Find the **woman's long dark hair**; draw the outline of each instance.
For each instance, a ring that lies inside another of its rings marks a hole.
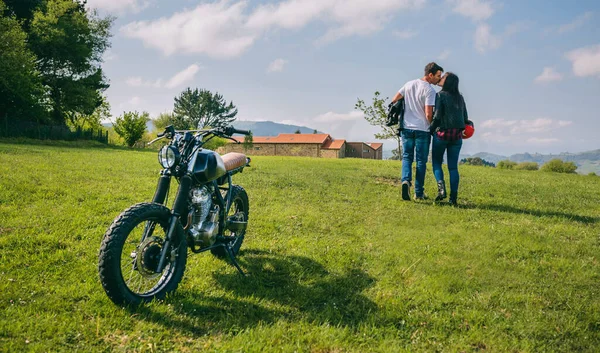
[[[463,102],[462,96],[459,90],[459,79],[457,75],[451,72],[447,72],[446,77],[444,83],[442,87],[442,91],[449,93],[454,99],[455,104],[458,106]]]

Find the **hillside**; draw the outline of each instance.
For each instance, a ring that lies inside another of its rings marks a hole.
[[[307,158],[253,157],[251,166],[233,179],[247,190],[250,201],[250,225],[238,260],[248,275],[242,278],[230,264],[207,253],[188,256],[186,272],[178,290],[166,300],[130,310],[114,306],[102,289],[97,275],[97,256],[102,236],[115,217],[126,207],[152,198],[159,173],[156,152],[122,148],[0,143],[0,317],[0,352],[48,351],[209,352],[475,352],[595,352],[600,345],[599,250],[600,216],[600,177],[461,166],[461,188],[458,208],[433,204],[432,200],[417,202],[399,200],[398,162],[351,159],[332,160]],[[432,175],[428,173],[425,187],[431,197],[436,187]]]
[[[298,130],[304,134],[312,134],[315,129],[310,128],[302,126],[293,125],[277,123],[269,121],[235,121],[233,125],[239,129],[247,130],[251,130],[254,136],[276,136],[281,133],[294,133]]]

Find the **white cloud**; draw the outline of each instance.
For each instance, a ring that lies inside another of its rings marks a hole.
[[[579,77],[594,76],[598,76],[600,79],[600,45],[594,45],[573,50],[567,53],[566,56],[572,63],[574,74]]]
[[[147,0],[87,0],[87,8],[93,8],[110,12],[122,13],[127,11],[132,12],[138,12],[147,7],[149,3]]]
[[[560,140],[555,138],[539,138],[534,137],[527,139],[528,144],[529,143],[536,144],[550,144],[560,142]]]
[[[557,32],[560,33],[564,33],[572,31],[582,26],[588,22],[593,16],[593,12],[589,11],[582,15],[578,16],[575,20],[570,23],[562,25],[558,28]]]
[[[125,82],[128,86],[135,87],[149,87],[160,88],[162,85],[162,81],[163,80],[159,79],[155,81],[150,81],[144,80],[140,77],[128,77]]]
[[[200,69],[200,68],[197,64],[193,64],[176,74],[170,79],[169,79],[165,85],[166,88],[174,88],[192,80]]]
[[[105,62],[112,61],[118,59],[118,55],[117,55],[110,49],[109,49],[104,52],[102,60]]]
[[[245,27],[246,19],[243,12],[247,3],[242,1],[230,5],[229,0],[212,3],[202,3],[192,10],[177,13],[169,18],[163,18],[153,21],[143,21],[130,23],[120,29],[125,36],[142,40],[146,46],[160,50],[166,55],[171,55],[177,52],[203,54],[216,58],[231,58],[239,55],[249,48],[256,41],[257,34],[247,31]]]
[[[491,28],[487,23],[478,25],[474,35],[475,47],[480,53],[484,53],[489,50],[493,50],[498,48],[501,43],[501,38],[491,33]]]
[[[267,69],[267,72],[271,73],[275,72],[279,72],[283,71],[285,64],[289,61],[279,58],[270,63]]]
[[[571,125],[572,125],[573,121],[558,120],[558,121],[546,118],[539,118],[531,120],[517,120],[495,119],[485,121],[480,124],[481,129],[486,132],[492,134],[510,135],[517,136],[527,134],[527,135],[539,133],[544,133]]]
[[[126,102],[127,106],[135,108],[138,107],[140,107],[143,102],[143,99],[138,96],[135,96],[131,98]]]
[[[534,81],[537,83],[545,83],[550,82],[559,81],[563,79],[563,75],[555,71],[555,69],[551,67],[545,67],[540,75],[536,77]]]
[[[493,119],[492,120],[488,120],[481,123],[481,127],[484,128],[494,129],[508,127],[513,126],[518,123],[517,122],[516,120]]]
[[[426,0],[372,0],[368,2],[361,0],[289,0],[274,4],[259,5],[252,12],[248,12],[248,0],[236,1],[222,0],[214,3],[201,3],[194,9],[177,13],[168,18],[163,18],[153,21],[143,21],[130,23],[120,29],[125,36],[142,40],[146,46],[160,50],[167,56],[178,52],[203,54],[216,58],[232,58],[240,55],[251,47],[266,31],[279,29],[298,30],[315,21],[323,22],[327,29],[326,33],[317,40],[321,44],[352,35],[367,35],[382,29],[384,24],[390,21],[396,11],[402,10],[419,9]]]
[[[413,38],[417,36],[418,34],[418,32],[413,30],[404,30],[400,31],[396,30],[391,33],[396,37],[404,40]]]
[[[364,113],[357,111],[351,111],[351,112],[343,114],[331,112],[326,113],[318,116],[314,118],[314,121],[321,122],[335,122],[354,121],[358,121],[364,119]]]
[[[547,118],[539,118],[530,120],[518,120],[496,119],[488,120],[481,123],[476,129],[477,133],[482,141],[514,145],[532,144],[537,145],[544,144],[548,144],[560,142],[558,138],[548,136],[555,135],[555,131],[573,124],[573,121],[558,120],[554,120]]]
[[[437,59],[440,60],[447,60],[451,53],[451,51],[447,49],[438,55]]]
[[[154,81],[150,80],[145,80],[141,77],[128,77],[125,81],[126,84],[131,87],[136,87],[169,88],[169,89],[177,87],[185,83],[190,81],[194,78],[196,74],[201,68],[198,64],[192,64],[185,69],[177,73],[173,76],[164,84],[162,79],[158,79]]]
[[[448,0],[446,1],[453,5],[453,12],[454,12],[469,18],[475,21],[481,21],[485,20],[489,18],[493,15],[495,11],[491,3],[492,2],[480,0]]]

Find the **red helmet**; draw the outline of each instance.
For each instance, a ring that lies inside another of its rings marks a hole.
[[[473,125],[467,124],[469,125],[465,125],[465,130],[464,128],[462,137],[463,139],[467,139],[473,136],[475,130]]]

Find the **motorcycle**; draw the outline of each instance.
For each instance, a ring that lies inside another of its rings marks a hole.
[[[108,297],[117,305],[134,306],[157,299],[164,299],[167,294],[175,291],[184,274],[187,258],[187,247],[193,253],[209,252],[221,258],[228,258],[240,273],[244,274],[236,259],[244,238],[248,222],[249,205],[247,192],[240,186],[232,183],[232,176],[250,166],[250,158],[241,153],[228,153],[222,156],[215,152],[201,147],[215,136],[240,142],[231,137],[235,133],[249,135],[249,131],[239,130],[232,127],[186,131],[177,131],[169,125],[152,143],[164,138],[169,139],[169,143],[159,150],[158,159],[162,167],[157,187],[152,202],[139,203],[129,207],[116,217],[104,235],[100,248],[98,269],[101,283]],[[169,190],[173,177],[180,183],[171,210],[167,206]]]

